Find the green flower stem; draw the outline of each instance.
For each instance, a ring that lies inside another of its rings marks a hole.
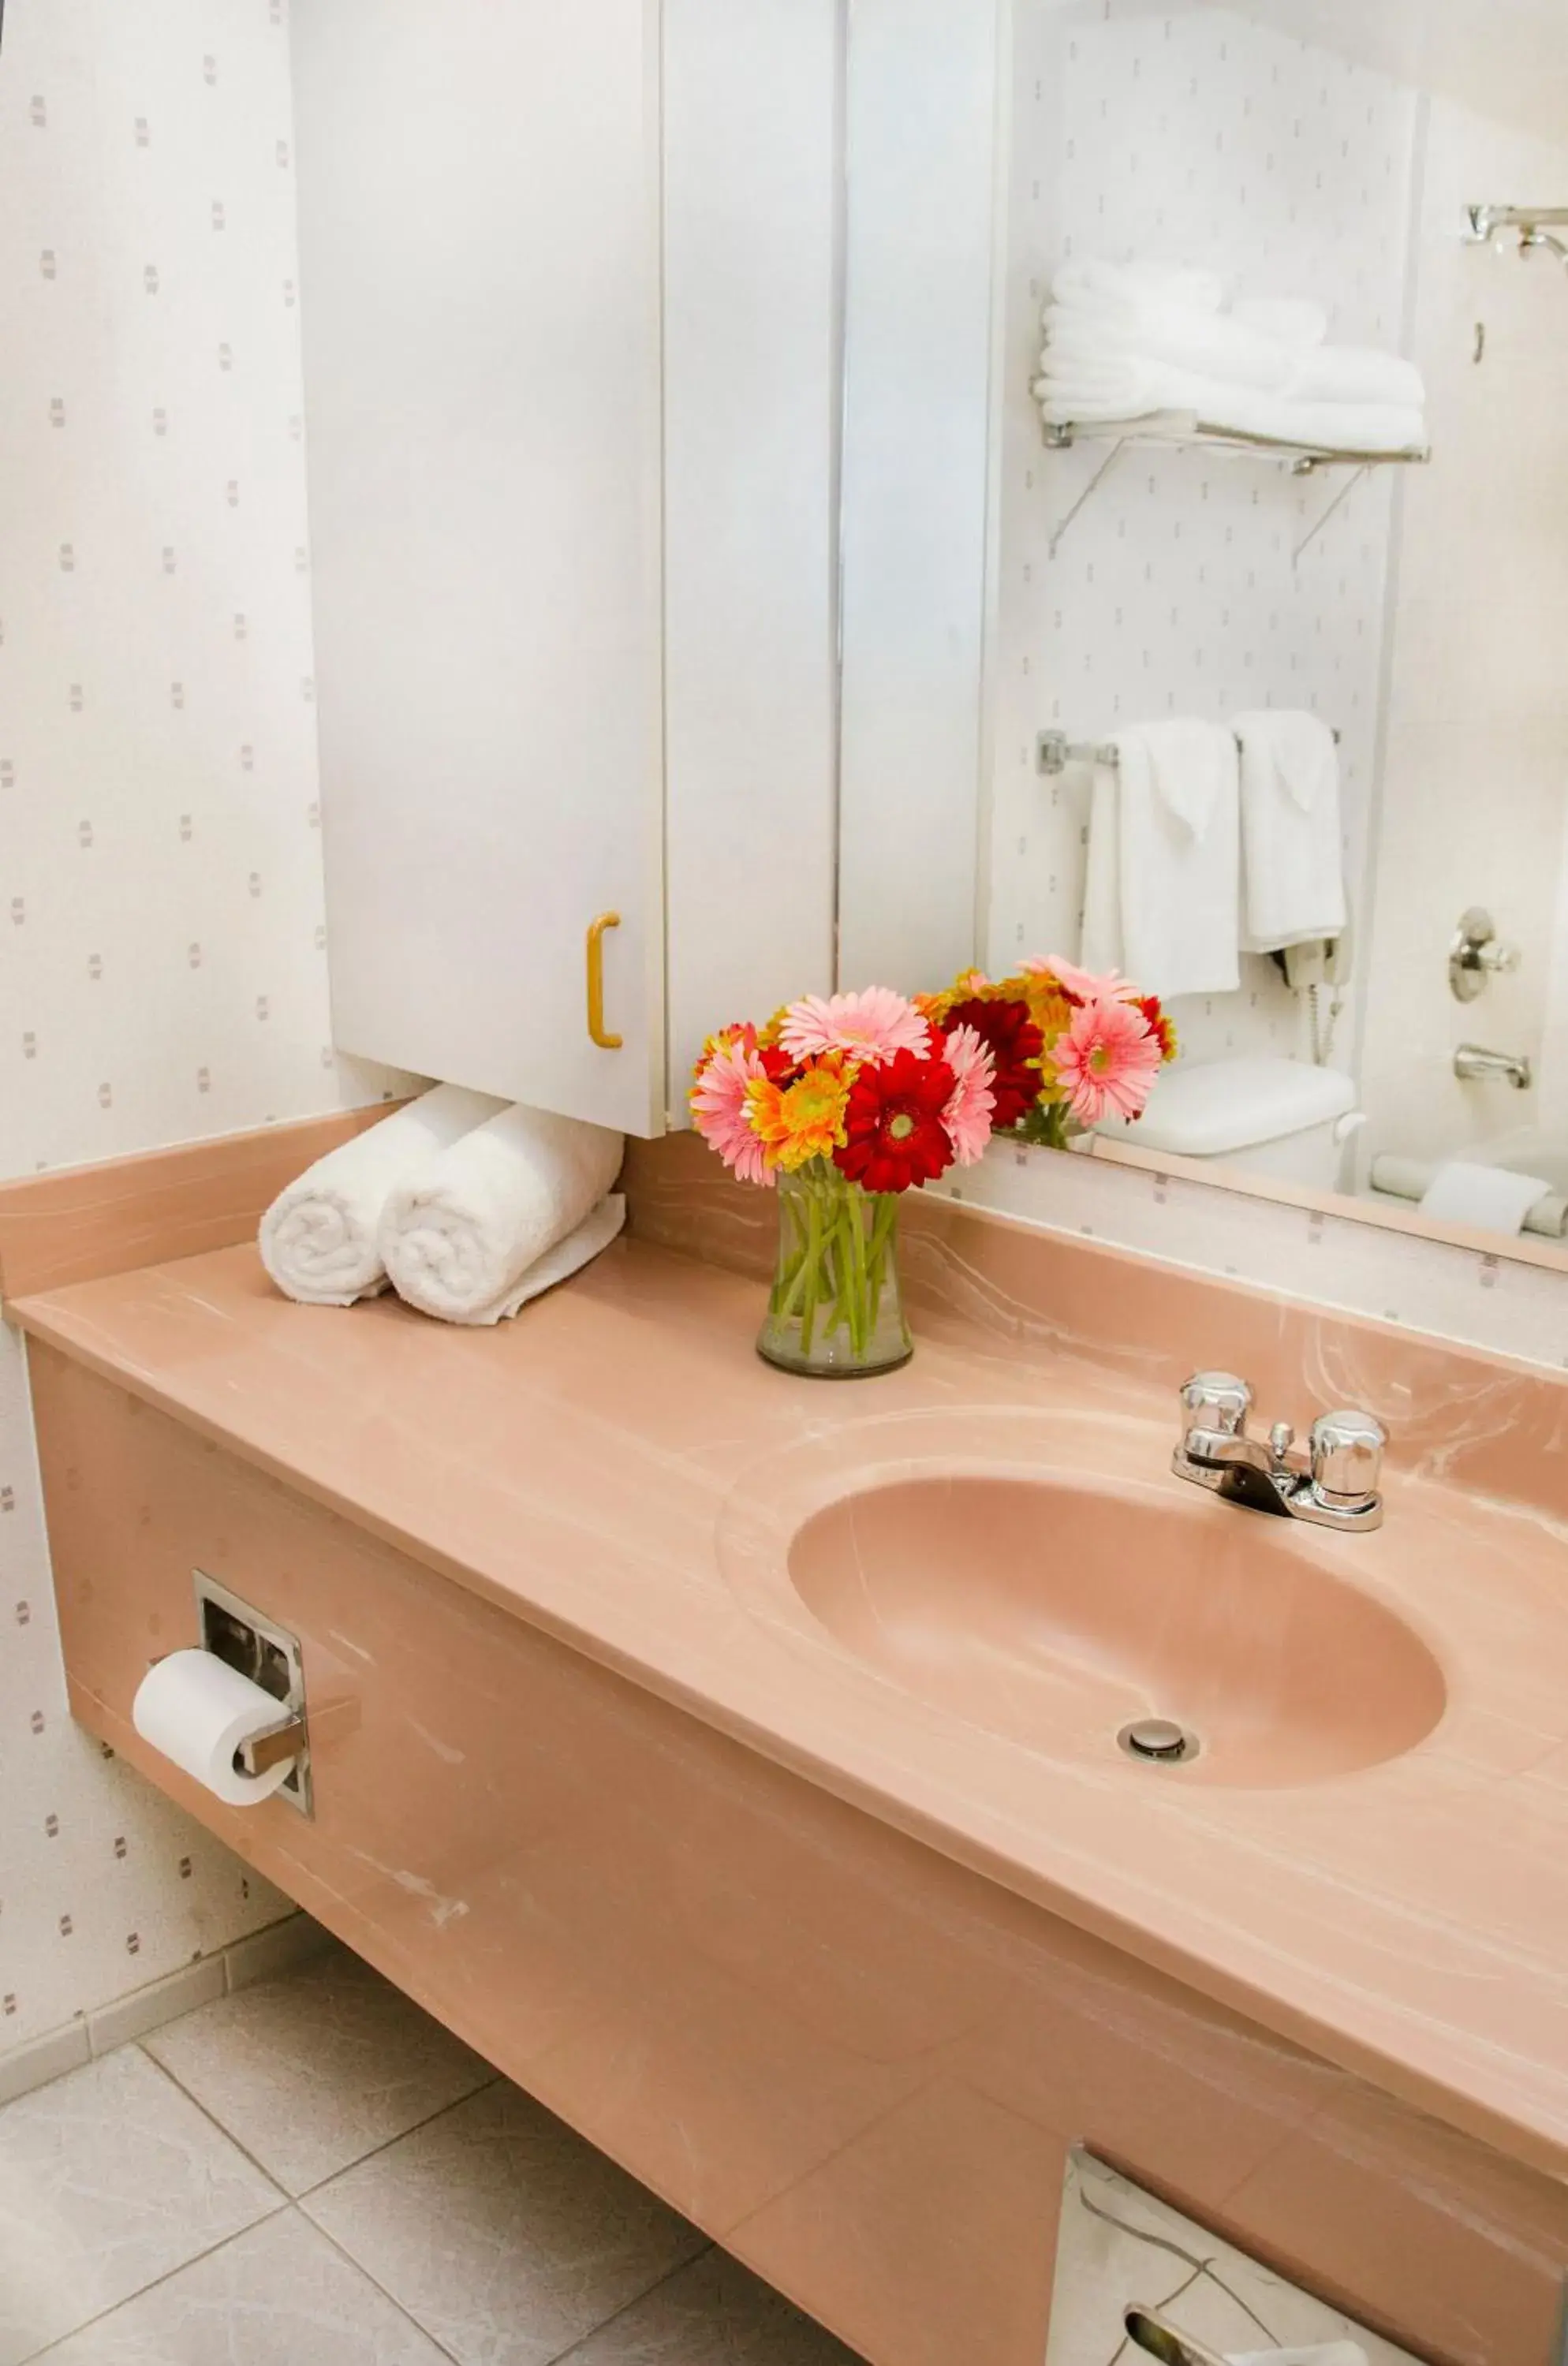
[[[850,1301],[852,1313],[852,1345],[856,1357],[863,1357],[868,1349],[871,1327],[867,1284],[868,1280],[865,1235],[860,1208],[845,1194],[843,1219],[850,1244],[852,1280]]]
[[[823,1247],[818,1194],[813,1189],[807,1201],[807,1235],[803,1266],[805,1287],[801,1316],[803,1354],[810,1355],[816,1318],[822,1279]]]
[[[897,1194],[877,1195],[867,1259],[869,1277],[869,1316],[868,1332],[874,1332],[878,1323],[889,1242],[897,1218],[898,1202]]]
[[[870,1193],[845,1177],[829,1159],[818,1159],[780,1179],[779,1254],[769,1301],[769,1324],[779,1338],[782,1361],[794,1355],[840,1369],[875,1364],[888,1346],[878,1338],[889,1292],[896,1293],[895,1248],[899,1195]],[[899,1360],[897,1339],[891,1360]]]

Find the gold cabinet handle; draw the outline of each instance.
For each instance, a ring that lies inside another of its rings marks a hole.
[[[604,1023],[604,938],[606,930],[621,926],[620,915],[613,910],[597,915],[588,929],[586,941],[587,1005],[587,1027],[592,1042],[600,1048],[614,1050],[622,1048],[624,1040],[620,1034],[607,1031]]]

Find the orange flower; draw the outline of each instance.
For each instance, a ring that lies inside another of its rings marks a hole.
[[[995,997],[1004,990],[994,986],[977,968],[960,973],[950,987],[934,994],[916,994],[911,998],[917,1009],[933,1025],[945,1031],[945,1023],[953,1009],[960,1003],[976,997]]]
[[[748,1118],[752,1130],[764,1145],[770,1163],[792,1173],[816,1157],[829,1157],[845,1141],[844,1122],[851,1080],[844,1061],[825,1056],[813,1063],[791,1084],[783,1087],[767,1077],[754,1079],[747,1088]]]

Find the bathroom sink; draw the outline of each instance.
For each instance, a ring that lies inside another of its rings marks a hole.
[[[1352,1774],[1408,1752],[1436,1726],[1447,1705],[1443,1673],[1425,1642],[1397,1616],[1325,1563],[1344,1544],[1314,1545],[1290,1524],[1206,1499],[1187,1507],[1156,1492],[987,1474],[903,1478],[840,1497],[805,1521],[788,1547],[788,1576],[804,1605],[842,1646],[914,1696],[1053,1755],[1100,1755],[1132,1779],[1280,1788]],[[1127,1728],[1154,1718],[1181,1729],[1189,1755],[1133,1769]]]

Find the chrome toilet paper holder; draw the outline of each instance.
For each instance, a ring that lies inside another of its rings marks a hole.
[[[279,1721],[249,1738],[235,1753],[246,1775],[257,1778],[285,1762],[294,1763],[275,1796],[308,1818],[313,1817],[313,1794],[302,1652],[299,1639],[198,1567],[193,1572],[199,1645],[278,1698]]]
[[[308,1730],[303,1716],[295,1716],[250,1738],[242,1743],[235,1754],[245,1774],[254,1778],[260,1776],[285,1761],[301,1756],[308,1748]]]

